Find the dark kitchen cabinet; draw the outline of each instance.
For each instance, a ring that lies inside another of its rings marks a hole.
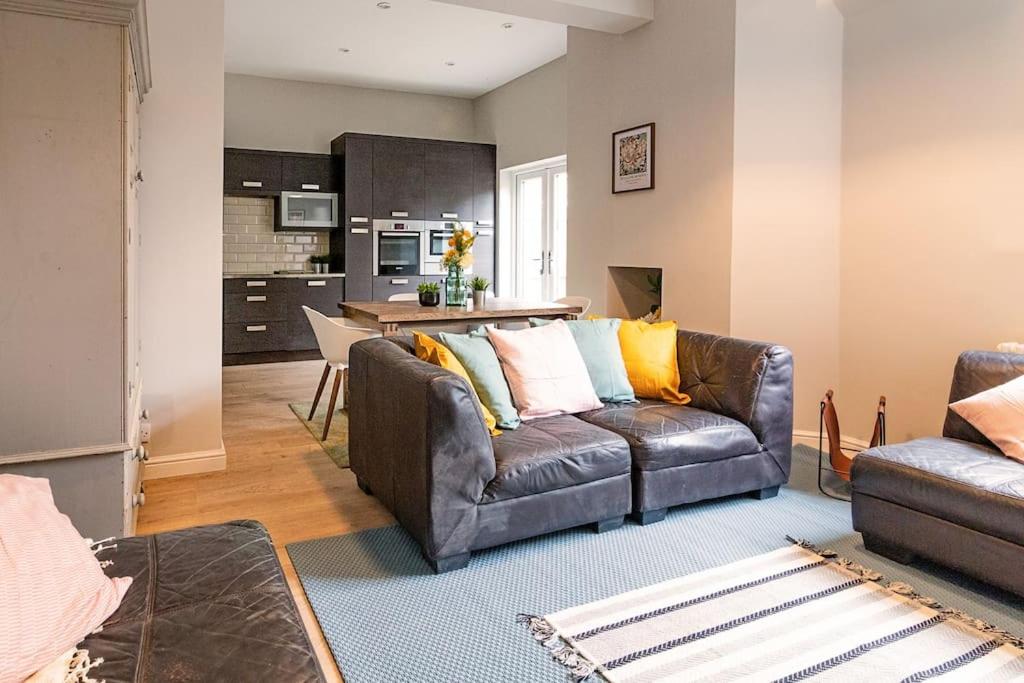
[[[224,194],[229,195],[246,195],[265,196],[279,193],[282,189],[282,157],[276,153],[257,150],[249,150],[226,148],[224,152]]]
[[[307,306],[329,317],[340,317],[338,303],[344,299],[345,287],[345,278],[314,278],[290,279],[286,281],[288,294],[287,317],[288,338],[284,350],[292,351],[313,350],[318,348],[315,335],[302,306]]]
[[[474,147],[464,144],[427,144],[425,148],[425,219],[430,220],[449,220],[472,221],[474,214]]]
[[[344,265],[346,277],[346,300],[355,301],[372,301],[372,288],[371,279],[373,271],[373,260],[372,231],[370,225],[351,225],[332,234],[332,250],[336,241],[344,246]]]
[[[228,278],[224,280],[224,302],[223,353],[227,355],[291,351],[310,351],[318,348],[316,340],[302,306],[306,306],[332,317],[339,316],[338,303],[344,299],[345,278],[312,276],[307,278],[259,277],[251,278]]]
[[[425,147],[423,143],[402,139],[378,138],[373,141],[373,217],[383,219],[399,218],[425,219]]]
[[[496,209],[496,177],[497,173],[496,150],[495,145],[475,145],[473,151],[473,217],[478,226],[495,227]]]
[[[391,295],[402,293],[410,293],[417,292],[417,286],[425,280],[422,276],[374,276],[372,279],[373,301],[388,301]]]
[[[474,262],[472,275],[485,278],[492,283],[492,292],[495,279],[495,240],[493,228],[477,228],[476,238],[473,249]]]
[[[311,154],[286,154],[281,156],[282,166],[282,191],[334,193],[338,191],[335,176],[333,159],[331,155]]]
[[[344,135],[332,141],[332,151],[338,171],[342,178],[342,221],[346,224],[369,223],[373,216],[373,155],[374,145],[373,138]]]

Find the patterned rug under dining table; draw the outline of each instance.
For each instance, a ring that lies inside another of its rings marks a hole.
[[[381,329],[384,337],[402,335],[404,330],[413,327],[448,327],[459,325],[466,327],[487,324],[525,323],[530,318],[555,319],[574,319],[583,312],[581,307],[548,302],[534,302],[500,298],[488,299],[484,307],[475,309],[471,302],[465,306],[422,306],[417,302],[342,302],[338,304],[344,316],[372,328]]]

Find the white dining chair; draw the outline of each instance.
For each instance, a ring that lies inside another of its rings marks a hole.
[[[390,295],[387,302],[399,302],[418,301],[419,295],[415,292],[410,293],[401,293]]]
[[[578,306],[582,308],[582,312],[576,315],[581,318],[585,315],[592,305],[591,299],[581,296],[566,296],[555,301],[555,303],[571,306]]]
[[[320,351],[326,362],[316,393],[308,419],[313,419],[320,399],[332,369],[336,371],[327,415],[321,440],[326,440],[334,413],[340,388],[349,363],[349,350],[353,343],[380,335],[380,331],[356,327],[340,323],[336,319],[328,317],[306,306],[302,306],[304,311],[314,331]],[[342,391],[342,407],[344,407],[344,391]]]

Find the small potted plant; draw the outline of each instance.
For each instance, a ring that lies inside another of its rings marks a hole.
[[[440,285],[436,282],[425,282],[417,285],[418,298],[421,306],[435,307],[439,305],[440,301]]]
[[[487,290],[491,283],[485,278],[477,276],[471,279],[470,286],[473,292],[473,300],[474,308],[483,308],[486,302]]]
[[[331,256],[327,255],[311,255],[308,259],[312,267],[313,272],[318,274],[322,273],[324,274],[329,273]]]

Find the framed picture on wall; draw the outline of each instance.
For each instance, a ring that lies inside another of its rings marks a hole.
[[[655,123],[650,123],[613,133],[613,194],[632,191],[653,189],[655,185]]]

